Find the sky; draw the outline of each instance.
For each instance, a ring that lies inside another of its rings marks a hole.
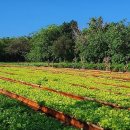
[[[48,25],[55,24],[59,25],[63,23],[64,21],[68,22],[72,20],[72,19],[77,21],[79,25],[80,29],[87,27],[87,24],[92,17],[97,17],[102,16],[105,22],[116,22],[121,20],[125,18],[129,21],[130,21],[130,0],[0,0],[0,37],[12,37],[23,36],[28,35],[37,31],[41,28],[47,27]]]

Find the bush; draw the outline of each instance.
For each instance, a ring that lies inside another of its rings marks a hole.
[[[71,63],[73,62],[66,62],[54,63],[50,63],[49,66],[47,62],[24,62],[26,63],[22,62],[20,64],[20,62],[18,63],[7,63],[10,64],[21,66],[35,66],[39,67],[41,66],[48,67],[63,68],[71,68],[80,69],[84,68],[85,69],[102,70],[106,70],[106,68],[104,64],[102,63],[96,63],[98,64],[90,63],[86,63],[82,64],[81,62],[73,63],[75,62]],[[112,71],[118,72],[119,71],[123,72],[130,71],[130,62],[128,65],[120,64],[111,64],[110,69]],[[5,64],[1,62],[0,64],[3,65],[1,64]]]

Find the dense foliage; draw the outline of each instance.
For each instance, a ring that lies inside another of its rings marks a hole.
[[[18,38],[4,38],[0,39],[0,61],[25,61],[25,56],[29,51],[29,41],[30,37],[20,37]]]
[[[76,21],[73,20],[69,22],[65,22],[61,25],[52,25],[45,28],[44,28],[28,37],[6,38],[1,38],[0,41],[0,61],[47,61],[48,63],[53,62],[59,62],[63,61],[76,62],[74,63],[80,62],[83,64],[87,62],[88,63],[104,63],[109,64],[113,63],[115,64],[120,63],[127,64],[130,60],[130,24],[125,21],[125,20],[115,23],[114,22],[108,23],[104,23],[102,17],[98,17],[100,18],[91,18],[89,24],[88,22],[88,27],[84,28],[85,29],[80,30]]]

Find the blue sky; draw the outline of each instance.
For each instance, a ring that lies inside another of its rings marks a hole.
[[[45,27],[51,24],[60,24],[65,21],[69,21],[73,19],[78,21],[80,29],[81,28],[86,27],[88,22],[91,17],[96,17],[101,16],[103,17],[105,22],[117,21],[121,20],[125,18],[129,21],[130,21],[130,0],[0,0],[0,37],[5,37],[20,36],[27,35],[40,29],[41,27]]]

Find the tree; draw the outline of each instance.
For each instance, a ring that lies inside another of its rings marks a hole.
[[[125,21],[122,21],[118,23],[112,23],[110,24],[108,29],[106,33],[106,41],[108,44],[109,49],[108,50],[108,55],[111,57],[112,63],[125,63],[127,60],[128,62],[128,60],[130,56],[130,32],[129,27],[127,27],[125,23],[123,22]]]
[[[57,40],[57,39],[60,35],[60,30],[59,26],[53,25],[49,26],[48,28],[42,29],[40,31],[33,35],[31,40],[30,41],[31,50],[30,51],[27,56],[27,59],[31,61],[48,61],[48,62],[52,61],[53,57],[53,52],[52,47],[55,40]]]
[[[77,49],[79,52],[80,60],[83,62],[92,62],[96,63],[98,62],[102,62],[105,56],[108,49],[108,46],[105,40],[105,35],[103,19],[100,16],[99,18],[95,19],[97,18],[92,18],[89,23],[89,27],[85,29],[82,31],[77,39],[76,44]]]
[[[60,37],[54,42],[53,48],[54,56],[57,58],[62,60],[63,61],[72,61],[73,57],[74,59],[74,54],[73,43],[72,39],[71,39],[68,37],[64,35]]]
[[[10,44],[8,44],[7,48],[6,46],[6,51],[9,55],[11,61],[25,61],[25,56],[29,50],[28,38],[26,37],[21,37],[19,38],[12,38],[10,42]]]

